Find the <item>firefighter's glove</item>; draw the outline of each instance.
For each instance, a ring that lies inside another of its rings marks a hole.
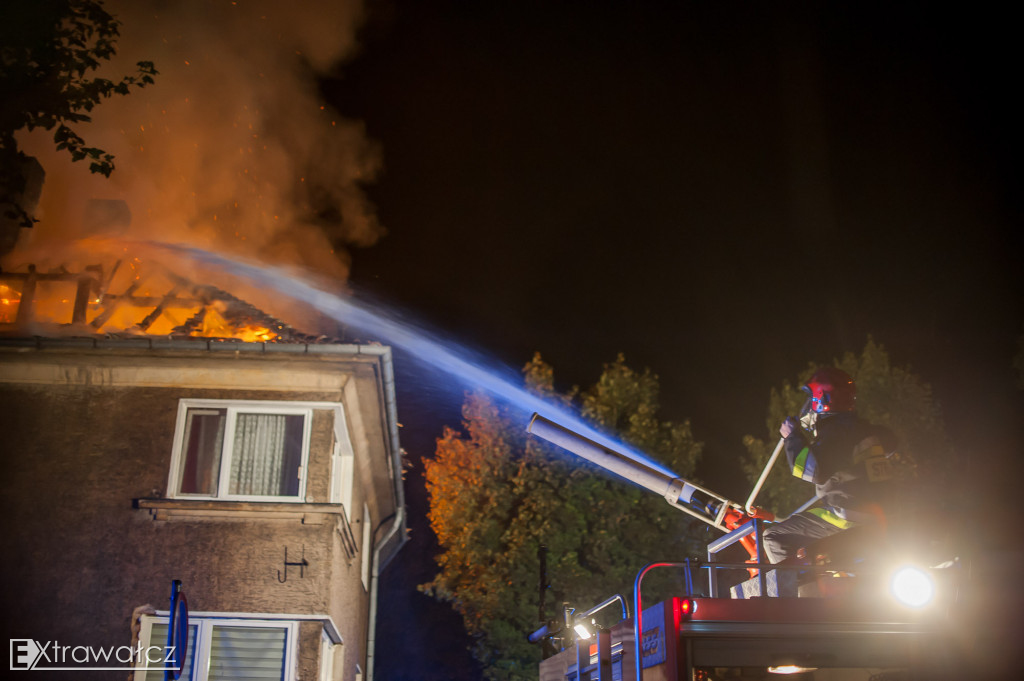
[[[800,425],[798,420],[794,417],[787,417],[782,423],[779,430],[780,434],[783,438],[789,438],[793,433],[797,431]]]

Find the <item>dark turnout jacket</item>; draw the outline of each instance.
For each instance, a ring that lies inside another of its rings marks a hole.
[[[863,505],[881,501],[893,473],[887,456],[895,449],[894,436],[887,430],[870,424],[860,419],[851,411],[819,417],[813,437],[801,428],[795,429],[785,441],[784,448],[793,475],[813,483],[822,502],[840,518],[847,520],[856,520],[857,509]]]

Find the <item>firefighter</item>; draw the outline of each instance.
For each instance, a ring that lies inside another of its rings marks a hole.
[[[893,436],[883,429],[871,425],[859,418],[855,412],[856,389],[853,378],[838,368],[826,367],[816,371],[803,389],[809,394],[801,418],[787,417],[780,427],[786,456],[793,475],[814,484],[821,504],[768,527],[763,534],[765,551],[772,562],[777,563],[789,558],[800,559],[809,544],[861,523],[878,521],[878,506],[875,502],[883,483],[892,477],[887,454],[893,451]]]

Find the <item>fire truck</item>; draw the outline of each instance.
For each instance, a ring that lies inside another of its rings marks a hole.
[[[742,505],[609,446],[594,441],[536,413],[526,430],[664,498],[669,504],[725,533],[708,544],[706,559],[648,564],[640,569],[635,579],[630,617],[627,599],[618,594],[593,607],[578,612],[566,605],[562,621],[549,621],[528,636],[529,641],[562,650],[541,662],[540,681],[715,681],[789,678],[846,681],[888,681],[910,679],[1019,678],[1007,646],[1017,646],[1021,634],[1006,631],[1015,622],[993,613],[997,598],[970,598],[968,570],[959,556],[941,560],[927,553],[928,541],[876,527],[854,527],[815,544],[812,555],[794,565],[768,563],[761,544],[761,529],[774,518],[753,503],[781,449],[781,441],[746,503]],[[683,585],[679,594],[654,604],[643,601],[643,580],[650,572],[676,570]],[[599,627],[597,614],[618,603],[620,622]],[[727,557],[745,553],[745,560]]]

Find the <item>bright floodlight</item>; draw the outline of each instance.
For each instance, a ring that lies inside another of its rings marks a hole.
[[[918,568],[912,567],[904,567],[895,572],[890,584],[890,590],[894,597],[903,604],[913,607],[922,607],[930,602],[934,595],[934,584],[930,575]]]
[[[591,635],[587,627],[582,623],[578,623],[573,626],[577,634],[578,638],[583,639],[588,639]]]
[[[805,673],[814,671],[818,668],[812,667],[805,667],[793,664],[783,664],[785,665],[772,666],[768,667],[767,671],[773,674],[788,675]]]

